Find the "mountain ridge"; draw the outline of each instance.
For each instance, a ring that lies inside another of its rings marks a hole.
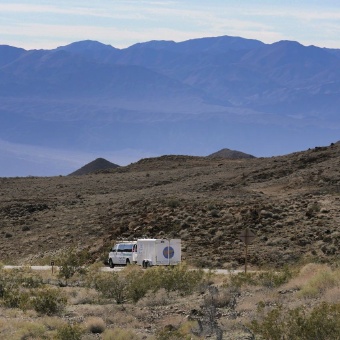
[[[126,149],[155,155],[166,154],[208,154],[227,145],[232,149],[241,150],[257,156],[283,154],[339,139],[340,129],[340,118],[338,114],[340,103],[340,60],[338,50],[307,46],[291,41],[284,41],[268,44],[255,40],[223,36],[188,40],[183,42],[163,41],[151,41],[120,49],[94,41],[87,40],[48,50],[26,50],[0,45],[0,56],[5,56],[0,61],[0,112],[2,119],[0,138],[6,142],[37,146],[44,141],[46,148],[57,149],[61,143],[63,147],[93,154],[102,154]]]

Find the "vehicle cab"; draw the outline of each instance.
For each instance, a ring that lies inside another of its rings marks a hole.
[[[137,261],[137,241],[125,241],[116,244],[110,249],[108,262],[110,267],[112,268],[116,265],[126,265],[134,263],[138,262]]]

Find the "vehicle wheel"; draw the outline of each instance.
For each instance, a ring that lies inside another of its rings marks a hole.
[[[126,266],[130,265],[130,260],[128,258],[126,261]]]
[[[109,264],[110,268],[114,268],[114,263],[113,265],[112,259],[109,259]]]

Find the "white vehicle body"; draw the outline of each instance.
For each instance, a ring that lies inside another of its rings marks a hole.
[[[116,265],[125,265],[135,263],[137,262],[137,241],[125,241],[115,244],[111,249],[109,255],[108,262],[111,268],[112,268]]]
[[[145,268],[150,266],[159,265],[175,265],[181,262],[181,239],[137,239],[137,263]]]
[[[139,239],[136,241],[126,241],[117,243],[111,249],[109,254],[108,263],[112,269],[115,265],[125,265],[135,263],[144,267],[144,268],[156,265],[175,265],[181,262],[181,239]]]

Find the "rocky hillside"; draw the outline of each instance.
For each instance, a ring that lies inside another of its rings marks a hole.
[[[103,259],[116,239],[142,237],[180,237],[183,241],[183,255],[189,263],[203,266],[228,267],[236,268],[244,264],[244,246],[238,237],[239,233],[248,226],[258,236],[249,248],[249,262],[254,266],[278,266],[302,260],[307,257],[327,261],[339,256],[340,229],[340,144],[333,144],[327,147],[320,147],[279,157],[244,159],[217,159],[204,157],[172,156],[144,159],[131,165],[84,176],[8,178],[0,178],[0,254],[2,261],[22,263],[32,261],[37,262],[59,257],[55,254],[69,246],[89,249],[95,259]]]

